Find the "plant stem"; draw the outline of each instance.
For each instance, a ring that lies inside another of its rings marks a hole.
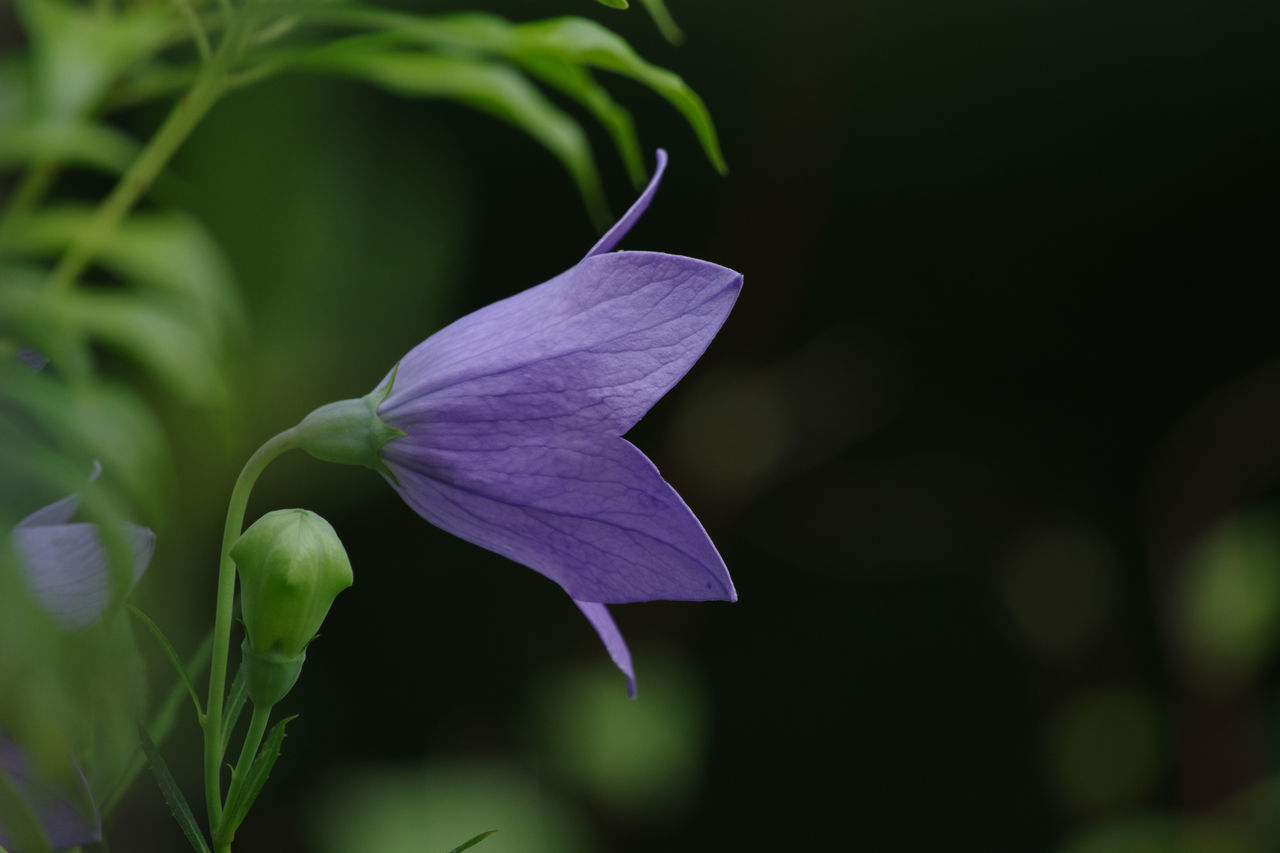
[[[93,218],[64,254],[50,276],[50,287],[56,291],[70,288],[109,239],[120,223],[226,88],[228,72],[240,52],[244,35],[242,22],[233,19],[212,61],[207,63],[196,77],[190,90],[180,97],[156,134],[117,183],[110,194],[98,207]]]
[[[223,806],[221,795],[222,719],[235,587],[235,567],[229,551],[241,534],[249,496],[256,481],[267,465],[281,454],[298,446],[299,440],[292,427],[267,441],[248,460],[235,483],[229,503],[221,546],[209,694],[206,706],[206,724],[204,734],[204,760],[206,804],[211,828],[221,824]]]
[[[233,781],[228,792],[227,804],[231,805],[242,788],[263,740],[273,706],[260,706],[255,704],[250,723],[233,775]],[[229,853],[237,826],[215,826],[212,833],[215,853]]]

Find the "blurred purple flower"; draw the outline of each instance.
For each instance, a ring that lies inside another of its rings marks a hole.
[[[111,567],[97,524],[71,521],[80,506],[81,498],[77,492],[26,516],[12,531],[11,539],[35,598],[60,626],[68,630],[82,629],[98,621],[113,597]],[[155,537],[151,529],[129,524],[122,529],[134,560],[130,589],[142,577],[154,551]],[[98,477],[101,468],[96,464],[92,478]]]
[[[97,524],[71,522],[80,505],[81,497],[77,492],[26,516],[11,532],[11,540],[34,597],[63,629],[72,630],[84,629],[100,620],[113,596],[111,567]],[[37,774],[26,754],[17,744],[0,734],[0,770],[36,817],[53,850],[65,850],[101,840],[101,820],[81,770],[69,761],[64,776],[73,779],[73,785],[61,784]],[[133,560],[132,584],[136,584],[149,563],[154,547],[154,532],[136,525],[125,525],[124,532]],[[0,846],[12,846],[11,833],[0,823]],[[101,469],[96,463],[91,479],[98,477]]]
[[[23,751],[11,740],[0,735],[0,769],[22,800],[37,818],[52,850],[59,851],[101,841],[101,818],[89,792],[87,781],[78,767],[69,764],[65,773],[72,781],[61,784],[41,776]],[[0,846],[13,850],[14,841],[4,826],[0,824]]]
[[[393,486],[414,510],[438,527],[536,570],[562,586],[596,629],[634,696],[634,675],[627,646],[604,604],[656,600],[736,600],[727,568],[698,520],[646,456],[621,437],[695,364],[725,320],[739,293],[743,277],[733,270],[696,259],[652,252],[610,251],[640,218],[656,191],[667,160],[660,150],[655,175],[638,200],[575,266],[551,280],[461,318],[415,347],[398,363],[391,390],[376,412],[387,424],[406,433],[380,448]]]

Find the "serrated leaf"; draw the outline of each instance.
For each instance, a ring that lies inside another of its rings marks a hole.
[[[279,756],[285,735],[285,728],[288,723],[296,719],[296,715],[281,720],[271,730],[248,772],[244,784],[238,787],[239,794],[234,801],[227,802],[222,826],[230,827],[233,831],[242,823],[265,783]]]
[[[305,67],[353,76],[406,95],[453,99],[506,121],[539,141],[560,160],[575,182],[594,222],[599,226],[611,221],[598,173],[586,136],[576,121],[548,101],[522,74],[503,64],[483,59],[415,52],[386,50],[373,42],[358,42],[361,49],[353,50],[350,43],[342,43],[314,52],[300,63]]]
[[[496,830],[489,830],[478,835],[470,839],[449,851],[449,853],[460,853],[478,844],[486,838],[498,831]]]
[[[649,63],[639,57],[625,40],[605,27],[584,18],[565,17],[517,25],[521,51],[544,51],[568,57],[579,63],[626,76],[648,87],[663,97],[683,115],[692,127],[710,161],[722,174],[727,171],[713,123],[702,99],[675,73]]]
[[[202,834],[189,805],[168,768],[158,748],[152,740],[144,725],[139,723],[137,727],[141,745],[163,795],[173,815],[194,849],[203,853],[210,853],[210,849]]]

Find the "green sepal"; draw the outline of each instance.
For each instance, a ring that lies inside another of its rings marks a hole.
[[[288,657],[276,651],[254,652],[247,637],[241,645],[246,674],[247,694],[256,707],[272,707],[288,694],[299,678],[306,656],[305,651],[295,657]]]
[[[394,475],[378,455],[381,447],[391,440],[406,436],[405,432],[389,425],[378,416],[377,410],[391,392],[395,377],[395,370],[387,382],[363,397],[343,400],[321,406],[306,416],[295,428],[302,449],[322,461],[364,466],[394,479]]]

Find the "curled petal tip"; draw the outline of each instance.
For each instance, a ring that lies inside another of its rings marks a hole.
[[[649,183],[637,199],[612,228],[608,230],[588,252],[586,258],[611,251],[625,236],[646,211],[656,192],[664,174],[668,159],[665,150],[659,149],[657,154],[655,171]]]

